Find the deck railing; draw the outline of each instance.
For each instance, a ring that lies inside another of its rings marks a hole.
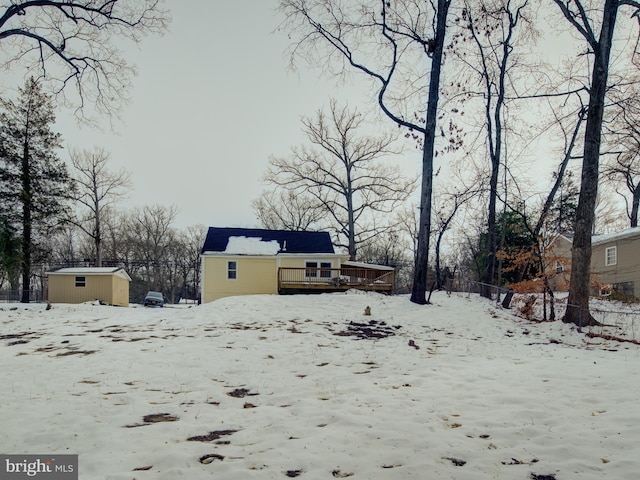
[[[395,271],[351,267],[335,268],[321,268],[311,267],[287,268],[283,267],[278,270],[278,285],[279,291],[288,290],[346,290],[352,288],[364,290],[370,290],[392,292],[395,282]]]

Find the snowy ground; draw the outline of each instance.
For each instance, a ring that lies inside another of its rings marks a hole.
[[[351,293],[311,296],[258,296],[229,298],[190,308],[123,308],[94,305],[55,305],[48,312],[43,305],[0,305],[0,360],[2,367],[0,454],[79,454],[79,479],[275,479],[299,477],[303,479],[523,479],[548,480],[637,478],[640,467],[640,346],[589,337],[562,323],[531,323],[476,297],[435,294],[431,306],[414,306],[407,298]],[[372,315],[363,315],[368,305]]]

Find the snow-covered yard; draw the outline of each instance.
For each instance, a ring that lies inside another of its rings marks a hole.
[[[78,305],[0,305],[0,357],[2,378],[0,453],[79,454],[79,479],[229,479],[330,478],[387,479],[633,479],[640,469],[640,346],[589,337],[562,323],[531,323],[474,296],[434,294],[431,306],[414,306],[406,298],[353,292],[310,296],[258,296],[229,298],[201,306],[155,309]],[[363,315],[368,305],[372,315]]]

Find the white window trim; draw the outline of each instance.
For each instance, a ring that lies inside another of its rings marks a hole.
[[[314,279],[319,278],[318,275],[319,273],[317,269],[319,268],[318,266],[320,262],[317,260],[305,260],[304,264],[305,268],[305,278],[309,278]],[[314,274],[310,275],[309,274],[310,272],[306,269],[315,269],[311,272]],[[316,265],[312,267],[307,264],[314,264]]]
[[[227,272],[226,279],[229,280],[234,281],[238,279],[238,264],[237,260],[228,260],[227,263]],[[235,276],[233,278],[229,276],[231,272],[235,272]],[[234,264],[235,268],[231,269],[231,263],[233,263]]]
[[[605,296],[610,296],[612,291],[612,285],[601,285],[599,289],[599,295],[604,297]]]
[[[320,261],[319,264],[319,269],[328,268],[330,269],[333,268],[333,263],[330,261]],[[321,269],[319,273],[320,278],[329,279],[331,278],[331,271],[328,272],[328,276],[322,274],[326,272],[323,272]],[[326,266],[328,263],[328,267]],[[325,266],[322,265],[325,264]]]
[[[329,277],[323,277],[321,269],[324,268],[333,268],[334,261],[327,259],[307,259],[304,261],[305,273],[305,278],[314,279],[324,279],[326,280],[331,278],[331,274]],[[307,268],[311,269],[315,269],[314,276],[307,276]],[[315,267],[310,267],[306,266],[310,263],[315,264]],[[322,264],[328,264],[328,267],[323,267]]]
[[[613,266],[617,265],[617,246],[611,246],[613,247],[609,247],[605,248],[605,266]],[[609,253],[613,251],[612,260],[611,262]]]

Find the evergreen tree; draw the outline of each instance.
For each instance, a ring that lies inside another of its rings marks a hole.
[[[50,129],[55,121],[54,107],[51,98],[43,92],[36,80],[30,78],[20,90],[17,101],[0,100],[0,206],[0,216],[6,218],[9,224],[20,232],[20,259],[22,278],[22,303],[30,302],[32,252],[38,235],[48,235],[56,227],[60,225],[68,212],[65,199],[72,188],[72,184],[65,165],[57,156],[56,150],[61,147],[61,136]]]
[[[575,220],[579,194],[579,188],[570,172],[566,178],[557,194],[550,211],[547,226],[549,232],[558,234],[569,233],[573,233],[573,229]]]
[[[530,230],[527,226],[525,219],[520,213],[511,211],[504,211],[498,218],[496,225],[496,235],[498,240],[499,250],[498,255],[500,259],[499,263],[501,272],[502,282],[508,284],[518,282],[518,271],[522,262],[520,258],[523,255],[529,256],[535,249],[537,245]],[[536,275],[536,271],[529,270],[525,277],[526,279]]]
[[[517,282],[517,276],[518,256],[526,252],[531,252],[535,247],[535,242],[528,228],[522,215],[513,211],[504,211],[497,216],[494,235],[498,242],[497,258],[501,277],[500,284],[505,284]],[[474,256],[474,263],[477,267],[477,274],[481,275],[488,262],[486,247],[489,235],[486,230],[480,234],[477,251]],[[498,278],[494,278],[491,283],[498,282]],[[529,272],[530,276],[536,272]]]
[[[11,226],[5,217],[0,216],[0,288],[7,280],[12,291],[18,289],[19,265],[20,258],[19,249],[19,240],[16,235],[15,229]]]

